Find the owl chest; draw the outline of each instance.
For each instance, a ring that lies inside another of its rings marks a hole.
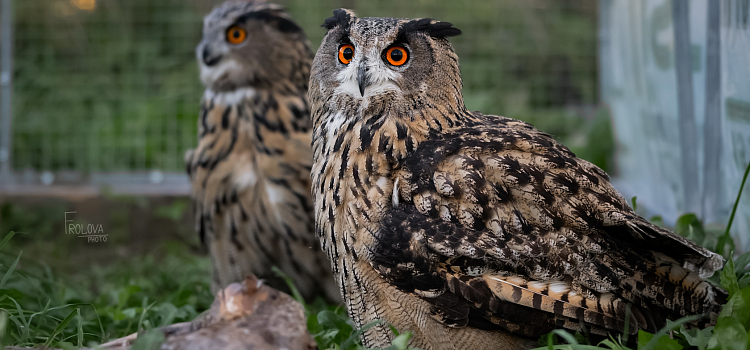
[[[393,204],[393,182],[389,173],[383,171],[375,172],[367,171],[373,169],[373,160],[351,151],[347,156],[340,154],[331,156],[323,167],[313,171],[315,184],[314,188],[316,200],[316,215],[318,216],[319,234],[324,236],[323,244],[330,246],[329,255],[333,261],[348,256],[368,254],[366,246],[372,242],[371,233],[375,231],[383,215]],[[315,164],[320,167],[322,162]]]

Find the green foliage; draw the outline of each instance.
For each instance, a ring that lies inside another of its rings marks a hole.
[[[100,171],[163,169],[181,170],[183,151],[195,143],[198,102],[202,92],[193,49],[200,39],[202,14],[195,1],[153,1],[149,0],[97,1],[95,10],[89,11],[76,8],[71,1],[25,0],[14,2],[15,48],[13,157],[15,169]]]
[[[94,345],[138,331],[179,322],[189,321],[208,308],[213,299],[208,284],[209,268],[206,259],[196,260],[193,256],[171,254],[158,261],[153,256],[139,257],[116,265],[80,267],[88,270],[82,278],[57,278],[49,267],[40,264],[33,259],[25,259],[22,252],[11,259],[6,255],[0,256],[4,270],[0,270],[0,309],[5,310],[0,317],[0,343],[7,345],[30,346],[58,346],[66,348]],[[15,235],[12,231],[0,243],[0,252]]]

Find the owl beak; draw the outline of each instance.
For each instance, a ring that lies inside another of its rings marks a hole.
[[[371,84],[367,76],[367,69],[366,62],[362,61],[364,62],[361,62],[358,70],[358,74],[357,78],[358,80],[359,92],[363,98],[364,94],[366,87],[370,86]]]
[[[204,47],[198,49],[199,53],[199,57],[206,66],[211,67],[215,65],[221,61],[223,55],[215,53],[210,44],[206,44],[202,46]]]

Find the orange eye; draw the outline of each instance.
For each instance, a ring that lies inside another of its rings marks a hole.
[[[348,64],[352,61],[354,53],[354,48],[351,44],[345,44],[339,47],[338,56],[340,62],[344,64]]]
[[[386,53],[386,60],[392,65],[396,66],[400,66],[406,63],[408,59],[408,52],[406,48],[399,46],[395,46],[388,49]]]
[[[242,28],[238,26],[233,26],[227,29],[226,35],[227,41],[232,44],[239,44],[243,42],[247,37],[247,32]]]

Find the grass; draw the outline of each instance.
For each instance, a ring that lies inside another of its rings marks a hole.
[[[191,320],[209,307],[213,299],[209,287],[210,265],[208,258],[191,252],[193,242],[180,240],[154,241],[155,247],[150,251],[132,254],[101,263],[84,257],[81,252],[65,247],[66,242],[57,234],[37,235],[37,231],[54,230],[55,222],[49,219],[66,208],[54,203],[49,210],[29,211],[5,203],[0,209],[3,219],[0,229],[28,228],[29,234],[9,233],[0,242],[0,344],[22,346],[51,346],[69,349],[84,346],[92,346],[139,331],[145,332],[138,344],[139,348],[150,348],[164,339],[158,332],[147,332],[155,327]],[[731,249],[734,245],[728,234],[730,227],[705,226],[695,214],[685,214],[678,219],[672,230],[700,244],[720,252],[729,259],[724,269],[711,278],[712,282],[721,286],[729,292],[728,302],[721,312],[716,327],[700,330],[688,330],[683,325],[685,319],[674,322],[654,335],[643,332],[638,333],[637,345],[629,347],[627,339],[614,338],[590,345],[583,336],[558,330],[540,339],[540,349],[603,349],[616,350],[681,349],[750,349],[750,251],[733,259]],[[309,330],[321,349],[348,350],[364,350],[358,338],[362,331],[355,328],[343,307],[327,305],[320,300],[310,304],[304,304]],[[152,208],[136,199],[121,198],[116,200],[169,219],[176,226],[186,208],[185,201],[176,201],[158,208]],[[411,334],[397,334],[396,338],[389,350],[406,350]],[[114,205],[118,222],[124,223],[133,219],[122,206]],[[108,230],[119,248],[129,238]],[[50,239],[63,254],[50,254]],[[652,217],[653,222],[664,226],[660,217]],[[299,293],[292,293],[300,301]],[[193,232],[184,232],[194,238]],[[61,256],[69,261],[60,262]]]
[[[208,261],[174,251],[158,260],[151,256],[139,257],[104,267],[87,267],[74,278],[57,276],[50,267],[27,258],[21,250],[16,256],[2,255],[4,274],[0,283],[0,313],[9,319],[4,329],[0,329],[1,343],[5,345],[30,346],[49,345],[65,347],[91,346],[141,330],[191,320],[208,307],[213,299],[206,276],[210,273]],[[10,232],[0,244],[0,252],[16,233]]]
[[[11,232],[0,241],[0,339],[0,344],[23,346],[52,346],[70,349],[82,346],[92,346],[139,331],[147,331],[159,326],[191,320],[209,307],[212,300],[208,283],[209,265],[207,258],[194,256],[176,247],[160,258],[150,255],[124,260],[104,267],[96,265],[84,268],[73,277],[58,276],[42,261],[27,257],[22,251],[12,254],[6,253],[16,233]],[[729,292],[729,301],[722,311],[717,326],[703,330],[688,330],[682,324],[690,318],[679,320],[654,335],[640,331],[637,347],[626,347],[627,339],[613,338],[591,345],[580,335],[558,330],[541,339],[539,349],[607,349],[611,350],[686,349],[692,346],[701,349],[750,349],[750,252],[729,261],[722,271],[713,279]],[[309,330],[321,349],[348,350],[363,350],[359,337],[363,330],[356,330],[343,307],[326,305],[321,299],[311,304],[304,304]],[[681,216],[674,228],[676,232],[697,242],[714,247],[724,230],[704,227],[694,214]],[[399,333],[388,350],[407,350],[411,334]],[[148,348],[164,339],[156,333],[147,333],[137,347]],[[298,293],[292,293],[297,300],[303,300]],[[568,344],[558,344],[562,339]],[[288,281],[293,290],[293,281]]]
[[[144,336],[138,341],[137,348],[152,348],[164,339],[158,332],[148,332],[156,327],[191,320],[209,307],[213,299],[209,286],[210,265],[207,258],[191,253],[186,242],[160,242],[162,247],[150,253],[112,260],[109,264],[84,263],[71,273],[69,265],[61,272],[62,263],[51,261],[48,266],[35,247],[38,243],[23,235],[10,232],[0,242],[0,344],[22,346],[50,346],[70,349],[85,346],[92,346],[136,332],[144,332]],[[581,335],[559,330],[539,339],[540,349],[598,349],[621,350],[678,349],[750,349],[750,251],[735,258],[723,246],[733,247],[733,243],[726,233],[730,228],[706,226],[693,214],[680,216],[672,230],[704,246],[718,249],[728,258],[726,267],[710,279],[729,292],[728,302],[721,312],[716,326],[702,330],[687,329],[684,325],[690,318],[674,321],[654,335],[641,331],[637,337],[637,345],[629,347],[627,338],[612,338],[592,345]],[[348,350],[364,350],[359,340],[362,329],[356,329],[343,307],[327,305],[321,300],[304,305],[309,331],[321,349]],[[24,224],[36,224],[35,228],[45,229],[44,215],[35,215],[6,207],[4,212]],[[176,202],[153,211],[176,222],[185,208],[184,203]],[[397,336],[388,350],[408,350],[409,333],[399,334],[394,330]],[[8,216],[4,216],[5,227],[14,227]],[[652,222],[663,225],[660,217],[653,217]],[[77,260],[77,253],[73,252],[69,259]],[[295,299],[302,300],[298,292],[293,292]],[[294,291],[293,281],[288,281]]]

